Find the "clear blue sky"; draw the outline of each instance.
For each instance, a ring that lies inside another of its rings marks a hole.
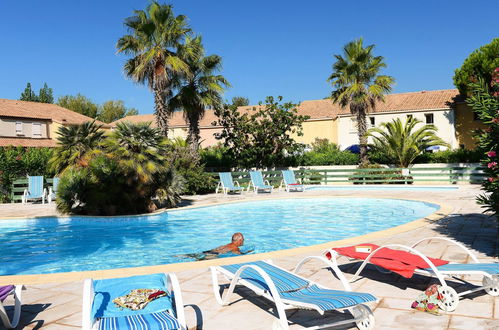
[[[453,72],[473,50],[499,36],[497,21],[499,1],[470,0],[436,1],[330,1],[257,0],[247,1],[227,0],[222,1],[178,0],[173,2],[175,13],[187,15],[194,31],[202,35],[208,54],[215,53],[223,57],[223,74],[233,86],[225,94],[226,100],[236,96],[247,96],[253,104],[269,95],[283,95],[285,100],[298,101],[324,98],[332,90],[326,81],[330,73],[334,54],[340,53],[344,44],[361,36],[370,44],[376,44],[375,54],[384,56],[388,65],[385,72],[396,77],[395,92],[453,88],[452,79]],[[29,80],[37,91],[46,81],[54,90],[55,96],[80,93],[99,103],[111,99],[123,99],[126,105],[139,109],[140,113],[153,113],[153,96],[145,87],[137,85],[124,77],[122,68],[125,58],[116,54],[115,43],[126,31],[122,20],[132,14],[132,9],[143,9],[148,4],[147,0],[87,0],[83,1],[49,0],[4,1],[0,1],[0,98],[17,99]]]

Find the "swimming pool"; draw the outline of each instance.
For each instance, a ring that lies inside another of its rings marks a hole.
[[[189,261],[193,260],[179,255],[202,251],[228,243],[232,234],[239,231],[245,235],[245,244],[255,247],[255,253],[265,252],[323,243],[364,234],[388,228],[424,217],[439,209],[438,205],[415,201],[388,199],[362,198],[298,198],[294,199],[272,199],[260,201],[242,202],[187,209],[174,210],[151,216],[96,218],[83,217],[0,220],[0,275],[28,274],[94,270],[155,265]]]

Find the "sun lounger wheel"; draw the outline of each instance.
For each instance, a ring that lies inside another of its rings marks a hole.
[[[446,286],[442,286],[439,288],[439,292],[442,296],[442,301],[439,301],[439,308],[447,312],[451,312],[455,310],[457,307],[459,301],[459,297],[457,293],[452,287]]]
[[[364,317],[363,318],[355,322],[358,329],[361,330],[367,330],[372,329],[374,328],[375,320],[373,313],[369,307],[365,305],[359,305],[352,309],[353,314],[355,318],[362,317]]]
[[[484,276],[483,281],[483,286],[492,286],[490,287],[485,289],[485,290],[489,295],[494,296],[499,296],[499,276],[495,275],[492,275],[492,277]]]

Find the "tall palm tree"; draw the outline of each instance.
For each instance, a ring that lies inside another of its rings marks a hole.
[[[383,123],[378,127],[370,129],[367,135],[373,137],[373,144],[371,144],[371,148],[387,153],[390,158],[397,162],[400,167],[407,168],[414,160],[418,156],[427,148],[433,146],[442,146],[449,147],[449,144],[436,135],[438,129],[432,125],[424,125],[418,128],[415,127],[423,122],[409,117],[404,124],[400,118],[393,119],[391,122]]]
[[[179,54],[184,58],[187,65],[188,65],[190,74],[180,74],[176,76],[175,85],[177,93],[169,99],[168,106],[172,111],[183,110],[183,115],[189,125],[189,130],[187,140],[193,151],[196,153],[199,147],[200,135],[199,122],[203,117],[205,113],[205,109],[209,107],[214,108],[222,106],[223,102],[221,95],[226,87],[230,86],[227,80],[221,75],[214,74],[220,70],[222,61],[221,57],[217,55],[204,56],[204,49],[201,42],[201,36],[186,40],[187,50],[196,49],[197,56],[184,56],[184,47],[181,47]]]
[[[327,80],[331,83],[334,89],[330,96],[334,103],[338,103],[343,108],[349,106],[351,114],[356,116],[360,150],[360,165],[368,164],[367,147],[367,140],[366,133],[367,129],[366,120],[366,115],[369,111],[374,109],[377,101],[382,101],[385,94],[391,91],[391,86],[394,82],[394,77],[379,74],[380,70],[386,66],[383,56],[373,56],[374,44],[364,47],[362,37],[345,45],[343,51],[343,55],[335,55],[336,61],[333,65],[333,72]]]
[[[95,148],[97,147],[102,140],[104,132],[100,130],[101,126],[95,124],[95,121],[92,121],[77,125],[65,126],[60,126],[57,133],[58,146],[55,150],[53,155],[49,162],[49,164],[56,173],[61,173],[71,165],[84,165],[86,155]]]
[[[125,24],[128,28],[130,33],[120,38],[116,45],[118,52],[132,56],[124,65],[125,74],[133,80],[142,84],[147,84],[154,94],[156,121],[163,135],[168,136],[168,119],[170,112],[167,107],[166,98],[170,92],[172,74],[179,73],[189,74],[189,69],[186,63],[178,56],[177,51],[191,31],[185,16],[181,15],[175,16],[171,5],[164,5],[154,1],[144,10],[134,10],[135,15],[126,19]]]

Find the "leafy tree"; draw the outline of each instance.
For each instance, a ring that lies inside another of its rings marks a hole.
[[[491,43],[483,46],[476,50],[467,57],[461,67],[455,70],[455,73],[453,78],[454,84],[462,95],[469,96],[469,92],[474,89],[469,87],[470,82],[478,82],[479,79],[483,79],[484,83],[489,87],[492,80],[492,75],[495,68],[499,67],[499,38],[494,38]]]
[[[236,96],[232,98],[232,105],[237,106],[235,107],[244,106],[248,106],[249,104],[249,99],[245,97],[240,96]]]
[[[110,123],[122,118],[126,116],[137,115],[138,111],[133,108],[126,108],[123,101],[119,100],[110,100],[103,103],[99,108],[99,113],[97,119],[101,121],[106,123]]]
[[[499,222],[499,109],[499,67],[497,67],[492,75],[491,82],[488,86],[483,79],[479,77],[478,82],[469,84],[468,88],[472,95],[466,102],[477,114],[487,127],[485,130],[478,131],[476,135],[480,149],[485,151],[485,156],[482,162],[488,177],[482,184],[483,189],[486,193],[478,196],[477,200],[485,209],[485,211],[494,214]]]
[[[146,124],[137,124],[119,123],[110,136],[102,136],[97,146],[87,152],[88,157],[84,157],[85,162],[77,162],[70,166],[62,173],[58,194],[57,206],[59,211],[67,213],[106,215],[144,213],[156,209],[155,197],[167,205],[172,206],[179,202],[184,183],[166,160],[168,145],[167,139],[160,133],[159,129],[153,128]],[[62,161],[70,164],[70,158]]]
[[[375,108],[376,101],[382,101],[385,94],[391,91],[391,86],[394,82],[394,77],[379,74],[380,70],[386,66],[383,56],[373,56],[374,44],[364,47],[362,37],[345,45],[343,51],[343,55],[335,55],[336,61],[333,65],[333,72],[328,79],[331,83],[334,89],[331,95],[331,99],[342,107],[349,106],[351,114],[356,116],[358,134],[360,149],[360,162],[362,166],[368,163],[367,144],[367,140],[366,133],[367,129],[366,118],[367,113]]]
[[[25,101],[38,102],[38,97],[34,91],[33,91],[30,83],[28,82],[26,87],[22,93],[20,97],[20,100]]]
[[[74,96],[70,95],[67,95],[59,97],[57,103],[60,106],[92,118],[96,118],[98,113],[99,106],[88,98],[78,93],[78,94]]]
[[[182,57],[185,57],[185,61],[189,68],[189,74],[180,74],[175,78],[174,85],[177,92],[175,95],[168,99],[168,106],[171,111],[183,110],[183,114],[189,125],[189,128],[187,140],[192,150],[196,152],[199,148],[200,135],[199,122],[204,116],[206,107],[215,108],[221,107],[223,103],[221,95],[225,87],[229,85],[228,81],[221,75],[214,74],[221,68],[222,59],[217,55],[204,56],[204,51],[200,36],[186,42],[190,46],[187,48],[197,48],[196,56],[188,57],[181,53]]]
[[[371,146],[374,151],[383,151],[392,161],[397,162],[400,167],[406,168],[421,154],[429,147],[434,146],[448,146],[450,145],[436,135],[438,129],[432,125],[424,125],[418,128],[416,126],[422,123],[422,121],[409,117],[403,124],[400,118],[393,119],[391,122],[383,123],[378,127],[372,128],[369,130],[367,135],[373,137],[373,143]]]
[[[241,114],[234,105],[226,105],[220,109],[216,109],[215,113],[219,118],[214,124],[223,127],[222,132],[215,134],[216,138],[222,140],[224,145],[231,157],[237,165],[248,168],[256,167],[260,168],[281,165],[288,154],[293,154],[301,149],[302,145],[293,140],[292,133],[302,137],[302,123],[310,117],[298,115],[296,109],[297,105],[292,103],[281,103],[282,97],[275,98],[268,96],[264,105],[260,104],[258,108],[246,113]]]
[[[54,101],[53,92],[52,88],[49,88],[46,82],[44,84],[43,88],[40,89],[38,97],[38,102],[44,103],[48,103],[52,104]]]
[[[101,142],[104,133],[100,130],[100,126],[96,125],[95,122],[87,122],[79,125],[63,126],[58,127],[58,146],[54,151],[53,155],[49,162],[50,167],[57,173],[62,173],[70,166],[84,166],[88,163],[88,159],[87,155]]]
[[[163,134],[168,136],[168,118],[171,113],[166,104],[166,97],[171,94],[171,82],[173,74],[184,73],[189,74],[188,65],[178,55],[179,48],[183,47],[185,38],[192,32],[184,15],[175,16],[171,5],[163,5],[154,1],[144,10],[136,10],[135,15],[126,19],[125,23],[130,33],[120,38],[116,45],[118,52],[132,56],[124,65],[125,74],[134,81],[143,84],[147,84],[154,94],[156,122]],[[194,53],[196,49],[184,49],[185,54]]]

